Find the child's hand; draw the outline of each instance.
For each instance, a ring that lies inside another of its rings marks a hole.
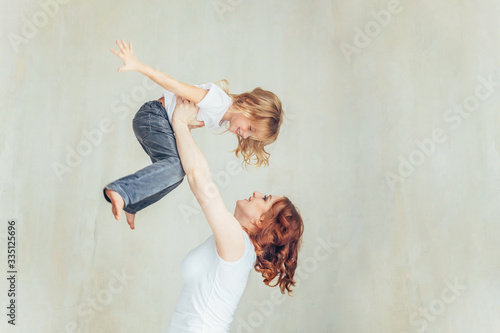
[[[141,63],[134,54],[133,51],[132,42],[130,42],[128,48],[124,40],[118,41],[117,39],[116,43],[121,51],[116,51],[112,47],[111,52],[118,56],[125,64],[117,70],[120,72],[122,71],[137,70],[140,68]]]
[[[188,126],[189,129],[197,128],[205,126],[203,121],[198,121],[196,118],[199,108],[196,104],[188,100],[183,100],[180,96],[176,96],[176,106],[173,113],[173,122],[182,123]]]

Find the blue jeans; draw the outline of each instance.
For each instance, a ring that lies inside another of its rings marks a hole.
[[[123,198],[125,204],[124,210],[129,213],[134,214],[159,200],[178,186],[183,180],[185,175],[177,149],[175,136],[165,109],[160,102],[155,100],[145,103],[138,111],[133,120],[133,129],[136,137],[144,150],[151,158],[152,164],[132,174],[117,180],[105,186],[103,192],[105,199],[111,202],[105,192],[106,188],[115,191]]]

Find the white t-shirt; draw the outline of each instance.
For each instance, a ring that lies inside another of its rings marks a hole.
[[[181,265],[181,271],[184,281],[184,285],[173,313],[167,333],[217,333],[228,332],[236,309],[247,282],[249,274],[255,264],[256,258],[255,249],[246,232],[242,230],[245,241],[245,251],[242,257],[234,262],[224,261],[218,254],[213,234],[203,243],[191,251],[184,259]]]
[[[212,82],[199,85],[194,85],[206,90],[209,90],[206,96],[197,104],[200,109],[198,110],[197,120],[204,121],[205,127],[219,128],[223,126],[225,122],[221,123],[222,118],[232,103],[232,99],[222,89]],[[170,123],[172,124],[172,117],[176,104],[176,95],[167,90],[164,90],[163,94],[165,106]]]

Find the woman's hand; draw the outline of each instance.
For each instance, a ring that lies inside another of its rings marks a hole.
[[[120,67],[117,72],[123,71],[138,70],[142,64],[136,57],[133,52],[132,42],[130,42],[128,48],[124,40],[118,41],[117,39],[116,43],[121,51],[117,51],[111,47],[111,52],[118,56],[124,63],[124,66]]]
[[[199,108],[196,104],[186,99],[184,101],[180,96],[176,96],[176,106],[174,110],[172,118],[173,118],[173,122],[178,123],[182,123],[190,129],[203,127],[205,122],[196,120],[197,113],[198,115]]]

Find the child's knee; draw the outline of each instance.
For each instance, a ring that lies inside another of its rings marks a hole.
[[[175,165],[177,170],[179,174],[182,178],[186,175],[185,174],[180,158],[179,159],[178,157]]]

